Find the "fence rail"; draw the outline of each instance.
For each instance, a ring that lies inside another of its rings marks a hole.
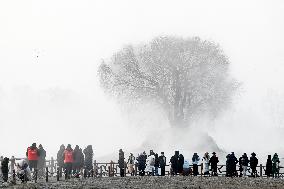
[[[86,174],[86,170],[81,170],[80,173],[81,177],[87,177],[87,175],[91,177],[113,177],[120,176],[120,171],[119,164],[114,162],[107,163],[103,163],[94,161],[93,164],[93,169],[91,170],[91,174],[87,174]],[[46,182],[48,182],[49,178],[56,177],[58,182],[61,178],[56,160],[46,160],[46,165],[43,169],[43,174],[38,177],[37,172],[32,172],[33,176],[32,178],[36,183],[37,179],[41,179],[45,178]],[[257,176],[260,177],[267,177],[265,174],[266,167],[261,164],[257,167]],[[226,176],[226,165],[222,164],[220,164],[217,168],[218,172],[218,176]],[[170,165],[166,165],[165,175],[170,177],[171,173]],[[14,169],[10,174],[10,180],[11,178],[14,182],[16,178],[16,174]],[[198,169],[199,175],[197,176],[205,176],[202,172],[202,165],[198,165]],[[127,167],[124,167],[125,171],[124,172],[124,176],[132,176],[130,172],[128,171]],[[135,163],[134,168],[134,176],[138,176],[138,167]],[[279,172],[280,173],[276,176],[283,179],[284,177],[284,172]],[[238,175],[240,174],[239,167],[239,165],[236,166]],[[251,171],[251,170],[249,166],[248,167],[247,171],[250,175]],[[191,164],[190,168],[194,167]],[[21,158],[16,159],[20,161]],[[283,167],[280,167],[281,171]]]

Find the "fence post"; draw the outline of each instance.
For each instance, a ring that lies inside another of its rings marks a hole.
[[[96,177],[97,176],[97,172],[96,159],[94,162],[94,176]]]
[[[111,177],[111,163],[108,167],[108,176]]]
[[[124,163],[124,177],[126,177],[126,165],[127,165],[125,161]]]
[[[57,175],[56,175],[57,177],[57,181],[59,181],[60,173],[59,167],[57,167]]]
[[[46,167],[46,182],[48,182],[48,167]]]
[[[262,171],[262,167],[263,169],[262,164],[260,164],[260,176],[261,178],[263,176]]]
[[[13,171],[12,175],[13,173],[12,178],[12,183],[15,184],[16,184],[16,174],[14,169]]]
[[[94,175],[94,169],[91,169],[91,176],[93,179]]]
[[[35,183],[37,183],[38,171],[39,170],[35,169]]]

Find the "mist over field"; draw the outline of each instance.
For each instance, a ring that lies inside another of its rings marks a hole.
[[[47,1],[0,1],[0,128],[1,136],[0,155],[9,156],[24,157],[26,149],[32,143],[42,144],[46,150],[48,157],[55,156],[61,144],[78,144],[81,148],[93,144],[95,159],[108,161],[112,158],[117,158],[120,147],[127,153],[153,150],[158,152],[165,151],[168,158],[176,148],[188,158],[196,151],[202,154],[207,150],[216,149],[210,141],[203,140],[205,132],[214,140],[219,149],[225,153],[233,151],[239,156],[244,152],[249,154],[254,151],[264,160],[267,154],[277,153],[284,157],[283,141],[284,129],[284,87],[284,54],[282,46],[284,42],[283,10],[284,5],[283,1],[248,1],[228,2],[224,0],[215,2],[207,1],[194,2],[182,1],[178,2],[168,1],[118,1]],[[146,103],[134,108],[122,108],[115,99],[104,93],[100,85],[97,71],[102,59],[107,59],[126,45],[131,44],[137,45],[149,42],[156,36],[172,35],[186,38],[197,36],[204,40],[211,40],[219,44],[231,63],[229,73],[242,85],[233,96],[231,105],[214,119],[205,115],[201,118],[194,120],[190,128],[173,128],[160,107],[152,103]],[[197,142],[200,144],[197,150],[193,144]]]

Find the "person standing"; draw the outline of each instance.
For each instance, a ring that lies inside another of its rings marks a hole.
[[[279,158],[277,153],[275,153],[272,159],[272,174],[274,178],[279,177],[279,168],[280,170],[279,165],[280,163]]]
[[[171,165],[171,174],[173,175],[177,175],[178,171],[178,163],[179,151],[175,151],[175,155],[171,157],[170,161]]]
[[[258,164],[258,160],[255,153],[254,152],[251,154],[250,161],[250,166],[252,171],[251,174],[252,177],[256,177],[257,175],[257,173],[256,168]]]
[[[240,173],[240,176],[244,176],[245,178],[247,170],[247,169],[249,162],[249,161],[248,157],[246,153],[244,153],[240,159],[239,162],[240,166],[242,169]]]
[[[159,165],[161,169],[161,176],[165,176],[165,171],[166,161],[166,157],[164,156],[164,152],[161,152],[161,155],[159,157]]]
[[[143,176],[145,175],[146,161],[146,157],[147,159],[146,154],[144,151],[142,154],[138,155],[137,159],[138,165],[139,176]]]
[[[60,147],[60,148],[57,154],[57,163],[58,167],[59,177],[62,177],[62,171],[64,168],[64,155],[65,147],[63,143]]]
[[[203,157],[202,159],[203,169],[203,174],[205,175],[209,175],[210,174],[209,171],[209,166],[210,162],[209,164],[210,158],[209,154],[210,153],[206,152]]]
[[[7,182],[8,181],[9,167],[9,158],[5,157],[1,162],[1,169],[2,175],[4,182]]]
[[[35,171],[37,171],[37,168],[39,156],[40,155],[38,149],[36,145],[36,143],[34,143],[29,147],[28,148],[26,154],[26,155],[28,159],[29,165],[31,172],[34,168]]]
[[[80,150],[78,145],[76,145],[73,152],[73,158],[74,160],[72,168],[73,170],[73,174],[76,176],[74,177],[78,177],[79,172],[80,168],[80,158],[81,160],[80,154]]]
[[[127,162],[128,164],[128,170],[132,177],[133,175],[134,177],[134,171],[135,173],[134,166],[135,158],[131,152]]]
[[[265,174],[268,176],[266,177],[271,177],[272,175],[272,164],[271,155],[268,155],[267,161],[266,163],[266,167]]]
[[[118,162],[120,170],[120,176],[123,177],[125,176],[125,165],[124,158],[125,160],[124,155],[124,153],[121,148],[119,151],[119,158]]]
[[[183,171],[184,157],[182,154],[179,154],[178,163],[178,171],[179,175],[182,175]]]
[[[14,156],[13,155],[10,159],[10,171],[12,174],[15,169],[16,164],[16,160]]]
[[[154,176],[155,172],[155,154],[152,149],[150,152],[150,154],[147,159],[147,163],[146,172],[148,172],[148,175],[150,175]]]
[[[93,168],[93,158],[94,154],[93,152],[92,145],[88,145],[83,151],[83,152],[85,155],[85,161],[84,163],[85,169],[87,172],[87,176],[90,177],[90,173]]]
[[[193,175],[196,176],[199,174],[198,171],[198,164],[200,159],[197,153],[194,153],[193,157],[192,157],[193,171]]]
[[[71,146],[71,144],[68,144],[66,149],[65,150],[63,154],[64,159],[65,175],[65,179],[70,179],[72,172],[72,168],[74,160],[74,154],[73,150]]]
[[[46,165],[45,166],[46,160],[46,152],[41,144],[40,144],[38,149],[39,155],[38,163],[39,175],[42,176],[44,175],[44,171],[46,171],[44,169]]]
[[[210,158],[209,163],[211,164],[212,176],[218,176],[217,170],[217,166],[218,162],[219,162],[218,157],[217,157],[215,152],[211,153],[214,155]]]
[[[158,172],[159,166],[159,157],[157,153],[155,153],[155,164],[154,162],[155,172],[154,171],[155,174],[153,175],[158,176],[159,176],[159,172],[158,174],[159,170]]]
[[[230,162],[231,166],[230,164],[232,173],[231,177],[232,176],[237,176],[237,171],[236,167],[238,162],[238,160],[235,156],[234,152],[232,152],[230,156]]]

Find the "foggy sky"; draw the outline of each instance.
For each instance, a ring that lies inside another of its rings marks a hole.
[[[114,102],[104,95],[99,86],[96,70],[102,59],[108,58],[115,52],[129,43],[136,44],[149,41],[153,38],[160,35],[174,35],[186,37],[198,36],[219,43],[232,64],[231,71],[233,76],[243,84],[236,97],[232,109],[215,123],[215,127],[210,128],[217,141],[226,149],[233,148],[240,151],[241,147],[236,141],[225,143],[233,130],[237,136],[241,136],[240,128],[249,131],[255,128],[260,128],[259,135],[264,136],[267,128],[278,129],[282,127],[281,116],[284,112],[284,103],[282,99],[284,94],[284,50],[283,46],[284,42],[284,2],[279,0],[271,1],[224,1],[167,1],[163,0],[155,1],[135,1],[131,0],[107,1],[36,0],[32,1],[24,1],[2,0],[0,4],[0,129],[1,135],[0,154],[14,155],[23,157],[27,146],[34,141],[41,143],[47,148],[48,156],[54,156],[61,143],[79,144],[83,147],[90,143],[93,144],[96,156],[102,156],[123,147],[134,148],[142,142],[127,143],[128,139],[143,138],[134,128],[138,121],[131,122],[127,116],[122,114]],[[283,142],[278,135],[268,146]],[[245,150],[252,150],[257,143],[250,142]],[[113,142],[119,140],[120,136],[124,136],[121,143]],[[167,124],[158,119],[155,124]],[[145,114],[150,116],[153,112],[149,111]],[[256,141],[262,141],[260,136]],[[2,142],[7,140],[6,145]]]

